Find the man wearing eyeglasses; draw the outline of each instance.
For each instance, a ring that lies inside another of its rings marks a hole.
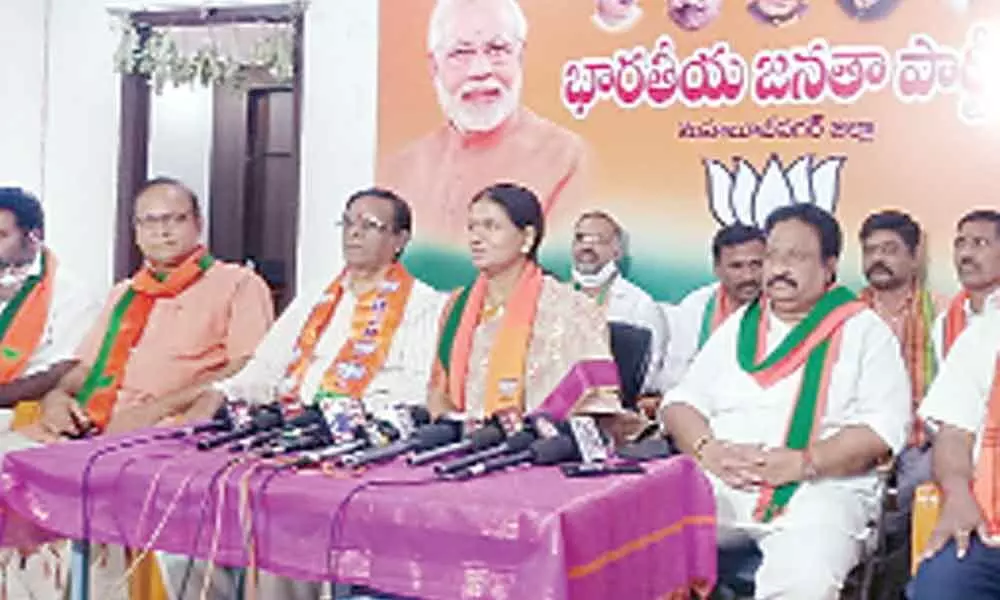
[[[203,223],[196,194],[177,180],[159,177],[142,186],[134,205],[134,232],[144,263],[136,274],[112,288],[103,311],[76,353],[80,361],[42,401],[41,434],[71,437],[100,432],[118,433],[182,418],[197,389],[209,382],[234,374],[245,364],[273,321],[272,297],[264,281],[247,267],[215,261],[200,241]]]
[[[618,222],[608,213],[596,210],[586,212],[579,217],[575,226],[572,248],[573,262],[572,274],[574,286],[595,300],[604,310],[608,321],[630,324],[649,330],[651,334],[649,362],[644,383],[641,391],[645,397],[640,400],[640,407],[650,416],[655,418],[659,376],[668,337],[668,327],[663,313],[648,293],[624,278],[617,265],[624,257],[624,231]]]
[[[199,416],[210,417],[226,398],[239,398],[257,403],[268,403],[291,396],[307,404],[326,396],[360,398],[367,412],[376,416],[385,415],[399,404],[424,405],[437,343],[438,325],[446,297],[413,277],[398,260],[409,240],[413,221],[408,204],[393,192],[373,187],[350,195],[340,224],[345,269],[331,281],[324,281],[294,299],[254,353],[250,363],[236,375],[205,390],[197,401]],[[166,555],[162,562],[175,600],[197,600],[201,595],[204,564]],[[259,592],[260,598],[287,599],[319,599],[322,585],[310,582],[300,582],[261,573]],[[211,597],[221,600],[236,597],[237,579],[234,572],[215,569]],[[186,572],[193,583],[181,590]]]
[[[463,243],[467,204],[477,191],[498,181],[514,181],[537,193],[550,224],[557,204],[563,214],[571,215],[578,210],[585,186],[584,144],[577,135],[537,115],[521,105],[527,22],[517,0],[438,0],[431,15],[428,36],[428,56],[435,92],[447,123],[383,161],[377,177],[381,185],[399,192],[412,203],[416,216],[429,226],[420,233],[438,242]]]

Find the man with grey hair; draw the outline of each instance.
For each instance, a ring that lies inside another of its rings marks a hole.
[[[577,219],[574,231],[572,246],[573,267],[572,274],[574,286],[592,298],[604,309],[608,322],[620,322],[649,330],[651,334],[649,361],[645,381],[640,391],[643,397],[639,402],[639,407],[651,415],[655,415],[660,390],[657,386],[669,335],[665,315],[648,293],[627,280],[619,271],[619,263],[625,256],[625,232],[619,223],[609,214],[603,211],[595,210],[585,212]]]
[[[379,185],[396,191],[411,201],[416,219],[432,225],[421,233],[438,242],[463,243],[468,201],[479,190],[498,181],[513,181],[532,189],[541,200],[549,222],[553,220],[553,207],[576,207],[584,193],[585,151],[583,141],[575,134],[539,116],[521,105],[525,43],[528,29],[524,13],[516,0],[438,0],[431,14],[427,42],[427,57],[437,98],[446,122],[430,133],[387,157],[379,166],[377,178]]]

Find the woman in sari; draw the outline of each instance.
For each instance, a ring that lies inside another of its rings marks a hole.
[[[608,328],[598,306],[583,294],[545,274],[536,259],[544,232],[544,217],[537,197],[530,190],[514,184],[495,184],[473,197],[469,209],[468,236],[472,262],[480,273],[472,285],[456,291],[443,314],[439,348],[429,396],[430,410],[436,414],[459,412],[470,418],[483,418],[510,410],[519,414],[540,411],[560,420],[571,414],[622,415],[617,368],[610,354]]]

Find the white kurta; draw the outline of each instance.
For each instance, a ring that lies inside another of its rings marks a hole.
[[[993,310],[971,323],[955,342],[947,358],[942,364],[919,410],[920,417],[932,423],[944,423],[975,434],[974,459],[978,459],[998,355],[1000,351],[1000,311]]]
[[[76,350],[101,310],[102,302],[87,286],[72,276],[68,269],[57,267],[54,278],[52,298],[45,328],[39,344],[27,362],[24,373],[25,377],[41,372],[60,362],[74,359]],[[0,410],[0,432],[9,430],[13,414],[13,410]],[[36,274],[40,272],[40,257],[35,261],[28,274]],[[8,301],[1,301],[0,313],[6,308]]]
[[[755,522],[752,515],[759,493],[733,489],[709,474],[715,490],[720,531],[720,544],[748,536],[757,540],[765,559],[757,577],[757,598],[834,598],[847,572],[854,566],[860,551],[858,539],[877,506],[875,495],[877,481],[874,473],[854,477],[822,480],[802,484],[781,516],[765,525]],[[680,384],[665,395],[664,405],[683,403],[693,407],[706,417],[715,437],[722,440],[775,447],[784,445],[784,436],[798,394],[804,367],[765,389],[738,365],[736,348],[740,319],[745,309],[741,309],[720,326],[698,354]],[[831,375],[825,412],[820,419],[819,437],[829,438],[848,426],[864,425],[870,428],[896,453],[904,447],[911,417],[909,381],[895,336],[875,313],[866,309],[845,321],[840,349]],[[768,319],[766,339],[768,353],[777,347],[792,328],[772,316]]]
[[[661,374],[659,387],[665,391],[675,387],[682,379],[698,352],[698,345],[704,314],[708,303],[720,284],[716,282],[697,289],[687,295],[674,309],[674,315],[671,321],[670,338]]]
[[[971,304],[967,299],[964,305],[964,311],[967,318],[967,327],[979,320],[986,313],[1000,311],[1000,288],[999,288],[987,296],[984,305],[985,310],[981,313],[977,313],[972,310]],[[931,336],[937,361],[939,365],[944,362],[943,349],[944,351],[944,325],[947,314],[947,306],[946,309],[935,318],[932,328]]]
[[[368,385],[363,400],[367,409],[377,415],[397,404],[426,405],[427,387],[436,350],[440,315],[447,297],[418,280],[414,284],[407,302],[403,318],[394,336],[384,364]],[[284,312],[258,347],[249,363],[236,375],[215,385],[229,397],[242,397],[255,402],[268,402],[273,400],[276,389],[293,357],[295,343],[303,325],[330,282],[313,287],[311,292],[299,294]],[[301,397],[306,401],[314,397],[319,388],[324,374],[351,333],[351,321],[357,298],[345,287],[344,294],[328,326],[317,342],[313,360],[306,372],[301,388]]]
[[[650,358],[643,390],[645,392],[651,393],[659,391],[659,383],[664,361],[664,354],[670,338],[670,333],[665,315],[649,294],[621,276],[616,276],[608,292],[606,315],[608,322],[620,322],[648,329],[651,333]]]

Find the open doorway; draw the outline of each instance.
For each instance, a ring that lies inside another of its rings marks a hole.
[[[292,76],[281,82],[264,68],[243,73],[239,87],[206,85],[198,81],[178,88],[155,89],[147,75],[122,74],[118,201],[115,253],[115,277],[119,279],[129,276],[138,266],[141,259],[132,239],[131,206],[136,191],[149,176],[177,176],[203,197],[207,222],[207,242],[214,255],[224,260],[250,265],[266,280],[272,292],[277,310],[282,310],[294,296],[299,205],[299,156],[303,21],[299,7],[278,4],[210,9],[200,8],[163,11],[136,12],[126,15],[138,32],[171,30],[191,39],[225,37],[230,44],[254,44],[256,29],[288,27],[293,38]],[[169,101],[185,94],[199,96],[197,102],[186,102],[183,113],[165,119]]]

